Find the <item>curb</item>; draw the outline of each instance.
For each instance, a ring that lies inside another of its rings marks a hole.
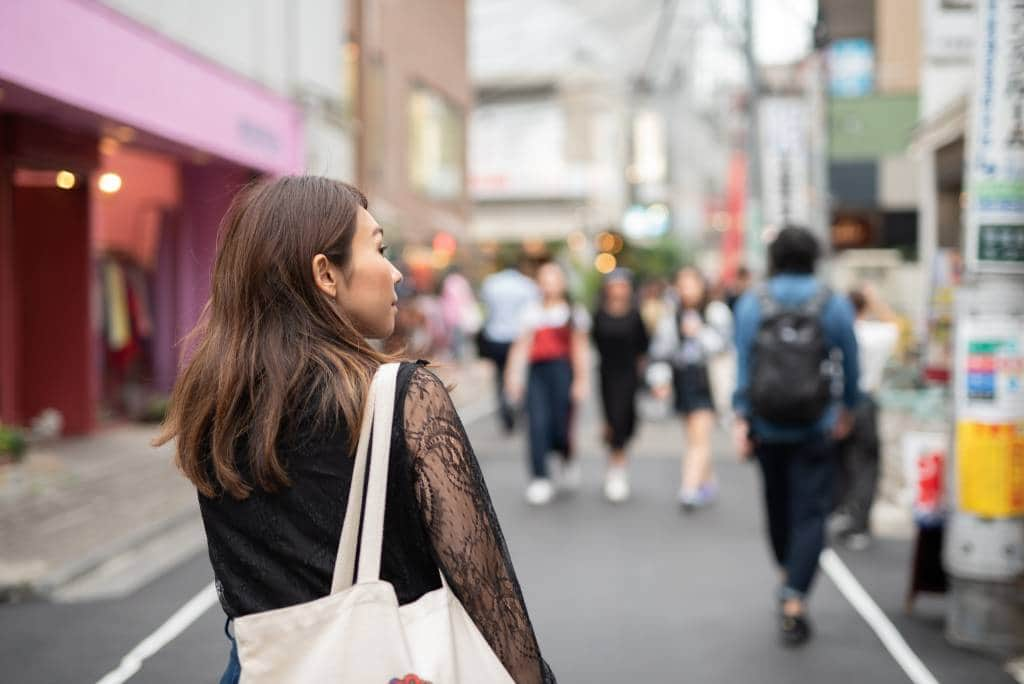
[[[67,563],[46,573],[38,578],[15,583],[0,584],[0,603],[10,603],[49,598],[54,591],[94,570],[112,558],[148,542],[198,514],[197,506],[190,505],[131,534],[96,549],[82,557]]]
[[[48,599],[55,591],[101,566],[110,559],[148,542],[199,514],[198,507],[193,504],[151,524],[132,534],[96,549],[82,557],[67,563],[46,573],[39,578],[0,585],[0,604]],[[466,426],[497,411],[496,401],[487,398],[456,407]]]

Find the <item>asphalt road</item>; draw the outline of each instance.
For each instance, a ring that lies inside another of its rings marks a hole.
[[[584,461],[584,488],[542,509],[530,508],[521,500],[526,468],[522,437],[500,437],[490,417],[475,421],[469,428],[511,550],[543,652],[561,682],[748,682],[773,683],[852,682],[895,683],[911,681],[875,634],[828,577],[820,574],[811,605],[816,637],[807,647],[793,652],[777,646],[773,594],[774,573],[763,536],[758,475],[754,467],[734,462],[725,452],[718,455],[723,498],[711,509],[685,516],[674,505],[682,436],[674,420],[645,424],[634,448],[632,500],[616,507],[600,499],[601,456],[592,406],[581,416],[579,445]],[[69,603],[39,602],[0,606],[0,681],[21,684],[77,682],[92,684],[117,667],[122,658],[213,579],[205,553],[197,553],[125,596]],[[940,683],[1012,684],[998,662],[950,647],[942,637],[942,599],[923,598],[912,616],[901,613],[910,552],[906,541],[882,540],[866,552],[840,556],[906,639],[907,644]],[[217,682],[229,651],[219,607],[214,605],[147,660],[129,681],[150,683]]]

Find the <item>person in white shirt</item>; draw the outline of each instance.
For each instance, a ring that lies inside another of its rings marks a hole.
[[[506,433],[514,429],[516,411],[506,392],[504,378],[510,348],[522,331],[522,314],[532,304],[540,300],[540,290],[534,281],[509,263],[501,270],[486,277],[481,286],[480,297],[486,311],[485,322],[479,334],[478,344],[480,356],[493,362],[496,368],[495,381],[500,418]]]
[[[893,354],[899,338],[899,330],[895,316],[871,284],[865,284],[850,292],[849,296],[856,313],[854,328],[858,346],[861,399],[854,415],[854,424],[850,433],[839,445],[840,458],[838,504],[831,525],[832,532],[842,544],[854,550],[862,550],[870,544],[870,513],[876,493],[879,470],[880,450],[877,426],[877,405],[875,396],[881,386],[885,367]]]

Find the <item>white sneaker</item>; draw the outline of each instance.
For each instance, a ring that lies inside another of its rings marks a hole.
[[[573,458],[567,462],[563,461],[559,465],[557,482],[560,489],[567,492],[574,492],[579,490],[582,482],[582,470],[578,458]]]
[[[554,498],[555,490],[551,480],[544,478],[537,478],[530,481],[525,491],[525,498],[528,503],[535,506],[540,506],[548,504]]]
[[[627,469],[623,466],[613,466],[608,468],[605,479],[604,488],[604,495],[611,503],[622,503],[628,499],[630,494],[630,490]]]

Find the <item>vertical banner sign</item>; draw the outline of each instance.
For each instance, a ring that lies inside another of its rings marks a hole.
[[[809,191],[811,173],[810,164],[811,158],[810,143],[811,131],[809,106],[802,97],[765,97],[760,100],[759,110],[762,176],[762,223],[780,228],[787,224],[811,225],[812,218]]]
[[[966,259],[968,270],[975,273],[1024,273],[1024,0],[978,0],[980,31],[976,51],[976,73],[968,157],[966,164],[968,196]]]

